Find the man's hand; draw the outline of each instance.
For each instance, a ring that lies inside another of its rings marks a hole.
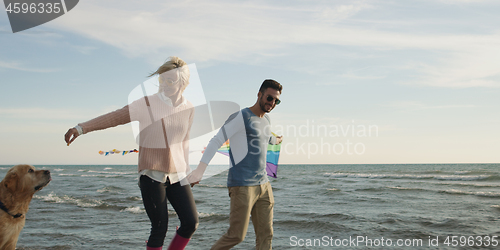
[[[200,182],[206,169],[207,165],[206,163],[200,162],[197,168],[190,173],[187,177],[188,180],[192,187]]]
[[[275,137],[277,138],[277,144],[280,144],[283,140],[283,136],[279,136]]]

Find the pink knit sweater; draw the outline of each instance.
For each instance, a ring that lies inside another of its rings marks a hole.
[[[188,158],[189,156],[189,133],[193,119],[194,113],[194,109],[193,104],[183,98],[183,102],[179,105],[175,107],[165,101],[160,94],[155,94],[138,100],[120,109],[103,115],[83,123],[78,124],[82,127],[84,134],[94,131],[129,123],[132,121],[139,121],[139,133],[137,140],[139,147],[138,172],[147,169],[170,173],[186,173],[190,171]],[[149,108],[146,100],[149,100]]]

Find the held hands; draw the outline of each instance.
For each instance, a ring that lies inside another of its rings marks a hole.
[[[200,182],[206,169],[207,165],[206,163],[200,162],[197,168],[190,173],[187,177],[188,180],[192,187]]]
[[[79,134],[76,128],[70,128],[66,133],[64,138],[67,145],[68,147],[79,135]]]

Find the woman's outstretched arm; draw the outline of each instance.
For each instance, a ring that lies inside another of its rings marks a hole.
[[[74,127],[69,129],[68,130],[65,135],[64,138],[68,146],[79,136],[93,131],[100,130],[121,125],[126,124],[131,122],[129,111],[129,105],[115,111],[105,114],[83,123],[81,123]]]

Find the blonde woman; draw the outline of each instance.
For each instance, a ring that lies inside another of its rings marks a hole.
[[[184,98],[182,94],[189,83],[190,72],[186,63],[178,57],[172,57],[149,76],[158,75],[159,83],[159,89],[158,93],[144,97],[122,108],[80,124],[68,130],[64,137],[68,147],[79,135],[128,123],[132,121],[139,121],[140,132],[138,137],[139,149],[139,159],[138,163],[139,181],[143,202],[148,216],[151,222],[151,230],[149,239],[147,243],[147,250],[161,250],[166,236],[168,222],[167,199],[178,215],[181,224],[168,249],[171,250],[184,249],[198,225],[198,215],[190,185],[187,185],[186,175],[189,171],[188,157],[189,151],[189,132],[193,121],[194,109],[192,103]]]

